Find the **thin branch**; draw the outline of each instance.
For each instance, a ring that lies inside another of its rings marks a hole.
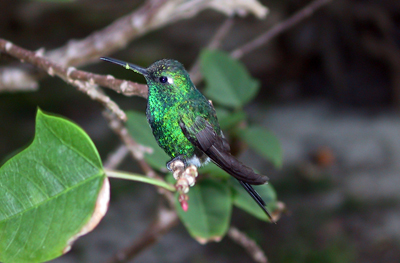
[[[106,261],[108,263],[121,263],[129,261],[147,248],[151,246],[155,243],[172,228],[178,224],[179,222],[178,216],[174,210],[170,210],[163,207],[161,207],[158,211],[157,217],[153,223],[149,225],[147,229],[143,232],[141,236],[134,241],[130,246],[120,251],[115,255],[111,258]]]
[[[223,22],[223,23],[217,30],[215,34],[211,39],[211,40],[207,46],[208,49],[218,49],[221,44],[221,43],[230,31],[234,23],[234,19],[231,17],[227,19]],[[200,61],[199,57],[198,57],[190,70],[190,76],[193,83],[197,84],[201,79],[200,65]]]
[[[247,252],[253,259],[255,262],[260,263],[266,263],[269,261],[268,260],[265,254],[261,248],[257,245],[255,241],[251,239],[244,233],[240,231],[236,228],[232,226],[231,226],[228,232],[228,236],[235,242],[244,248]]]
[[[271,39],[284,32],[296,25],[303,20],[311,16],[315,11],[329,3],[333,0],[315,0],[306,6],[284,21],[275,25],[270,29],[256,38],[249,42],[237,48],[231,52],[231,56],[237,59],[241,58],[244,55],[268,43]]]

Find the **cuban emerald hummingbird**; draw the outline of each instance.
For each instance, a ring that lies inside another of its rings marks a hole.
[[[157,143],[171,158],[166,167],[171,170],[170,164],[176,160],[182,161],[186,166],[191,165],[199,167],[211,161],[238,180],[245,189],[269,217],[273,221],[265,206],[267,206],[259,194],[255,191],[251,185],[258,185],[265,184],[268,180],[267,176],[257,174],[250,168],[238,161],[230,152],[230,147],[221,130],[213,105],[193,84],[188,73],[180,62],[170,59],[164,59],[155,62],[146,69],[133,64],[110,58],[102,57],[101,59],[124,67],[144,76],[148,86],[148,99],[146,113],[147,119]]]

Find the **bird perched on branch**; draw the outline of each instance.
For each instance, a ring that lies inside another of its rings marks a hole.
[[[159,146],[172,158],[167,164],[167,168],[171,170],[170,166],[174,161],[179,160],[183,162],[185,166],[192,165],[199,167],[211,161],[232,176],[236,178],[272,221],[273,221],[264,201],[251,185],[258,185],[265,184],[268,180],[267,176],[256,174],[253,170],[236,159],[230,152],[230,147],[221,130],[214,107],[194,85],[182,64],[175,60],[167,59],[159,60],[147,68],[143,68],[120,60],[102,57],[101,59],[124,67],[144,76],[148,86],[148,100],[146,112],[147,119],[152,129],[155,138]]]

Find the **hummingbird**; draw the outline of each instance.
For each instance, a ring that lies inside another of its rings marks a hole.
[[[192,165],[199,167],[211,161],[239,181],[239,182],[266,214],[272,223],[274,222],[262,198],[251,185],[259,185],[267,183],[269,177],[255,173],[250,167],[243,164],[231,154],[229,144],[221,130],[215,110],[211,102],[193,84],[188,73],[180,62],[170,59],[163,59],[155,62],[146,69],[133,64],[107,57],[101,57],[100,59],[122,66],[144,76],[148,86],[148,99],[146,111],[146,116],[158,145],[172,158],[167,163],[167,169],[172,170],[170,166],[174,161],[179,160],[183,162],[185,166]]]

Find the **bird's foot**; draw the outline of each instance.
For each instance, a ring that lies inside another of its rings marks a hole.
[[[187,204],[188,198],[187,194],[189,191],[189,187],[190,187],[194,186],[196,179],[197,175],[198,177],[197,167],[193,165],[191,165],[185,168],[185,164],[180,160],[175,160],[169,164],[169,168],[170,167],[174,177],[177,181],[175,185],[176,188],[179,194],[179,201],[183,210],[187,212],[188,206],[188,202]]]

